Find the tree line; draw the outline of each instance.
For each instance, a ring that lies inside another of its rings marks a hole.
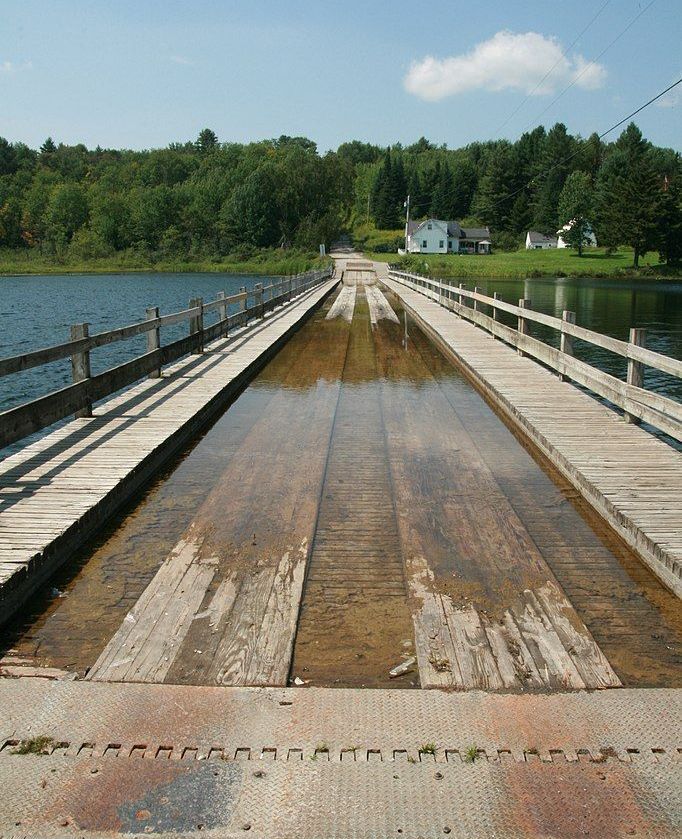
[[[319,155],[314,143],[304,138],[283,136],[278,139],[248,144],[220,143],[214,132],[205,128],[194,143],[174,144],[164,149],[145,151],[116,150],[57,144],[49,137],[38,151],[0,138],[0,248],[37,248],[46,253],[74,254],[84,258],[102,257],[128,248],[161,258],[180,255],[190,259],[279,246],[317,249],[319,243],[333,240],[352,197],[352,167],[333,153]]]
[[[513,141],[476,142],[455,150],[422,139],[412,145],[384,147],[352,140],[323,155],[306,137],[286,137],[247,144],[221,143],[213,131],[205,128],[195,141],[148,151],[114,150],[56,143],[49,137],[38,150],[0,138],[0,248],[36,248],[47,254],[75,254],[83,258],[105,256],[128,248],[154,256],[210,257],[278,246],[311,249],[367,222],[387,231],[402,228],[406,195],[411,195],[412,218],[435,217],[490,227],[496,248],[518,248],[527,229],[552,234],[571,221],[570,243],[581,251],[590,225],[604,247],[632,246],[636,262],[642,253],[658,249],[663,260],[676,264],[682,257],[682,163],[678,152],[650,144],[631,123],[615,141],[606,143],[594,134],[586,138],[569,134],[559,122],[548,130],[541,126]]]
[[[678,151],[657,147],[645,140],[635,124],[630,124],[615,142],[605,143],[595,134],[585,138],[570,135],[560,122],[547,131],[543,126],[524,134],[514,143],[505,140],[471,144],[456,151],[433,145],[423,138],[409,147],[395,146],[377,155],[377,150],[356,146],[356,169],[354,213],[357,220],[372,220],[378,228],[395,229],[405,223],[404,199],[409,193],[413,218],[434,217],[490,226],[495,246],[510,250],[519,247],[527,229],[554,236],[566,224],[572,223],[566,239],[581,252],[592,227],[601,245],[613,248],[624,244],[633,248],[636,266],[642,253],[659,250],[662,260],[677,264],[682,257],[682,162]]]

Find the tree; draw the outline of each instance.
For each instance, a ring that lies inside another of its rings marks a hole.
[[[279,210],[277,203],[277,187],[274,170],[272,164],[266,164],[251,173],[244,182],[237,186],[221,211],[228,242],[234,244],[241,242],[257,247],[275,246],[279,243],[280,235],[278,222]]]
[[[14,147],[4,138],[0,136],[0,175],[13,175],[17,168],[17,161]]]
[[[455,217],[456,210],[454,204],[455,193],[454,192],[454,182],[452,172],[447,164],[442,167],[439,183],[436,186],[431,204],[431,216],[444,220],[449,220]]]
[[[40,149],[41,154],[46,155],[52,154],[57,151],[57,147],[51,137],[48,137],[41,146]]]
[[[638,268],[640,256],[658,245],[660,238],[660,229],[662,186],[652,161],[650,146],[634,123],[630,123],[616,142],[615,148],[600,170],[596,193],[598,232],[603,243],[612,247],[625,244],[633,248],[634,255],[633,266]]]
[[[558,229],[558,217],[557,210],[559,197],[567,176],[571,169],[570,157],[574,151],[575,140],[568,134],[564,123],[557,123],[547,134],[542,148],[539,184],[537,189],[533,222],[533,227],[545,233],[552,234]]]
[[[664,190],[661,199],[659,255],[661,259],[671,265],[678,265],[682,260],[682,174],[679,154],[676,158],[676,165],[664,174]]]
[[[77,184],[59,184],[52,192],[47,209],[47,236],[57,246],[68,244],[77,230],[88,220],[88,205],[86,196],[82,187]]]
[[[196,146],[200,153],[204,154],[214,150],[218,145],[218,138],[214,131],[209,128],[204,128],[199,134],[196,142]]]
[[[576,171],[567,178],[559,198],[558,209],[559,227],[570,225],[561,234],[564,241],[569,245],[576,248],[579,256],[582,256],[583,246],[589,243],[592,230],[589,219],[593,210],[593,189],[590,176],[586,172]]]

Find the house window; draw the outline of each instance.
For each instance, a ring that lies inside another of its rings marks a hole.
[[[428,229],[431,230],[432,230],[432,224],[429,223],[427,226]]]
[[[427,248],[427,240],[423,240],[422,243],[422,248]]]
[[[451,250],[452,250],[452,241],[450,240],[448,240],[448,249]]]
[[[441,240],[439,242],[439,247],[441,250],[444,246],[444,242],[445,241]]]

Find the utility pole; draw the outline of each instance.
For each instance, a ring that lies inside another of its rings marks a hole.
[[[404,203],[406,210],[405,236],[405,252],[408,253],[408,232],[410,217],[410,197],[409,193],[406,200]]]

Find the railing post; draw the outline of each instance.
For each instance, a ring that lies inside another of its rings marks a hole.
[[[564,331],[563,323],[573,324],[574,325],[576,321],[576,316],[574,312],[566,310],[563,310],[562,315],[562,326],[560,338],[560,352],[569,356],[573,356],[574,347],[573,344],[573,336]],[[570,377],[565,374],[560,373],[559,377],[561,381],[567,381]]]
[[[189,308],[199,308],[199,313],[190,317],[189,326],[190,336],[200,332],[199,344],[192,350],[192,354],[201,354],[203,351],[203,298],[194,298],[190,300]]]
[[[492,318],[496,323],[499,319],[499,313],[497,308],[493,302],[492,307]],[[493,300],[499,300],[501,296],[499,292],[493,292]],[[493,333],[493,338],[497,338],[496,337]]]
[[[530,329],[528,321],[519,314],[518,319],[517,328],[519,335],[530,335]],[[530,299],[524,298],[519,299],[519,308],[524,309],[529,309],[531,305]],[[525,354],[521,348],[517,348],[517,351],[520,356],[524,356]]]
[[[221,334],[228,336],[229,326],[227,322],[228,312],[227,303],[221,303],[218,307],[218,314],[220,322],[225,321],[224,325],[221,328]],[[219,291],[217,294],[217,300],[224,300],[225,296],[226,296],[224,291]]]
[[[71,356],[72,374],[72,380],[74,384],[85,380],[91,378],[90,352],[86,350],[87,351],[75,353]],[[78,340],[89,337],[89,325],[87,322],[71,326],[70,334],[71,340]],[[90,400],[86,400],[83,407],[75,413],[75,418],[92,417],[92,404]]]
[[[461,294],[458,294],[458,301],[459,305],[463,305],[463,298]],[[466,288],[465,284],[460,282],[458,286],[460,290]]]
[[[157,327],[149,330],[146,334],[146,345],[148,353],[156,351],[160,348],[160,329]],[[159,315],[159,307],[148,307],[146,310],[146,320],[150,321],[158,319]],[[158,378],[162,375],[160,366],[149,372],[149,378]]]
[[[475,298],[473,302],[473,307],[474,311],[478,311],[479,310],[479,306],[478,302]],[[474,293],[478,294],[481,291],[479,287],[475,286],[474,289]]]
[[[255,295],[256,317],[264,318],[263,293],[262,283],[257,283],[254,288]]]
[[[628,357],[627,366],[627,384],[637,387],[643,387],[644,381],[643,375],[644,371],[642,363]],[[636,346],[644,346],[646,338],[646,330],[642,328],[631,328],[629,334],[629,343]],[[638,424],[642,421],[637,417],[625,411],[624,414],[625,421],[631,424]]]
[[[289,275],[287,278],[287,302],[290,302],[292,298],[292,277]]]
[[[242,326],[246,325],[248,318],[246,311],[248,304],[248,300],[246,296],[240,301],[239,306],[241,313],[241,317],[240,322]],[[240,287],[239,292],[241,294],[246,294],[246,287]]]

